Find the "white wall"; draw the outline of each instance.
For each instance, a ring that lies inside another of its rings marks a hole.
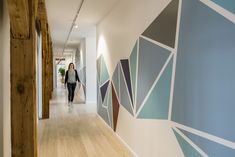
[[[121,0],[103,20],[98,24],[97,31],[97,58],[102,54],[103,55],[109,72],[109,77],[113,74],[115,67],[120,59],[125,59],[129,58],[132,49],[135,43],[138,38],[147,27],[159,14],[170,1],[171,0],[129,0],[127,1]],[[124,107],[120,106],[117,124],[116,132],[130,147],[139,157],[153,157],[158,156],[171,157],[184,156],[175,138],[169,121],[137,119],[128,113]]]
[[[109,74],[113,73],[115,67],[120,59],[128,58],[134,45],[136,41],[139,36],[156,17],[164,8],[171,0],[129,0],[127,1],[121,0],[103,20],[98,24],[97,29],[97,55],[103,54],[108,68]]]
[[[94,104],[95,107],[96,105],[96,36],[91,36],[93,37],[87,37],[86,40],[86,103],[89,104]]]
[[[0,6],[0,38],[1,36],[0,44],[1,42],[0,49],[0,56],[1,54],[0,61],[0,112],[0,116],[1,114],[0,121],[0,134],[1,132],[0,139],[0,156],[6,157],[10,157],[11,155],[11,142],[10,137],[11,139],[10,132],[11,134],[10,125],[10,23],[6,5],[6,0],[2,0]]]

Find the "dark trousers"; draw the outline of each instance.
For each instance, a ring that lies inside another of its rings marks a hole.
[[[67,83],[68,93],[68,100],[69,102],[73,102],[74,96],[74,92],[76,87],[76,83]]]

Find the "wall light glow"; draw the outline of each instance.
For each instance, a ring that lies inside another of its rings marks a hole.
[[[98,43],[97,46],[98,44],[97,49],[97,59],[102,53],[104,55],[108,53],[107,43],[106,42],[103,35],[100,35],[98,39]]]

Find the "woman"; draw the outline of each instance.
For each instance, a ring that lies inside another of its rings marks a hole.
[[[70,63],[68,67],[68,70],[66,71],[65,82],[65,88],[67,83],[68,93],[68,101],[70,106],[70,104],[72,105],[74,97],[74,92],[76,87],[76,83],[78,80],[79,86],[80,89],[80,80],[78,76],[77,70],[75,69],[74,68],[74,64],[72,63]]]

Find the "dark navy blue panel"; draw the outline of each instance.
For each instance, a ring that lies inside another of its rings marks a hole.
[[[198,0],[182,0],[182,13],[179,37],[179,44],[177,58],[176,73],[174,93],[173,103],[172,120],[190,127],[233,141],[235,141],[235,127],[234,123],[235,115],[235,51],[235,24],[225,18]]]
[[[150,25],[143,33],[142,35],[157,41],[162,43],[166,45],[174,48],[175,44],[175,38],[177,22],[178,9],[178,5],[179,1],[177,0],[172,0],[169,4],[160,14]]]
[[[226,9],[234,14],[235,14],[235,0],[211,0],[213,1],[217,4]]]
[[[107,90],[109,82],[108,80],[100,89],[101,90],[102,102],[104,102],[105,97]]]
[[[122,62],[121,63],[125,78],[125,80],[127,84],[128,90],[131,98],[132,104],[133,106],[133,101],[132,90],[130,76],[129,62],[128,59],[124,59],[120,61]]]
[[[219,144],[209,140],[196,135],[180,129],[180,131],[181,131],[190,139],[200,148],[208,155],[211,157],[235,157],[235,149],[232,149],[223,145]]]

